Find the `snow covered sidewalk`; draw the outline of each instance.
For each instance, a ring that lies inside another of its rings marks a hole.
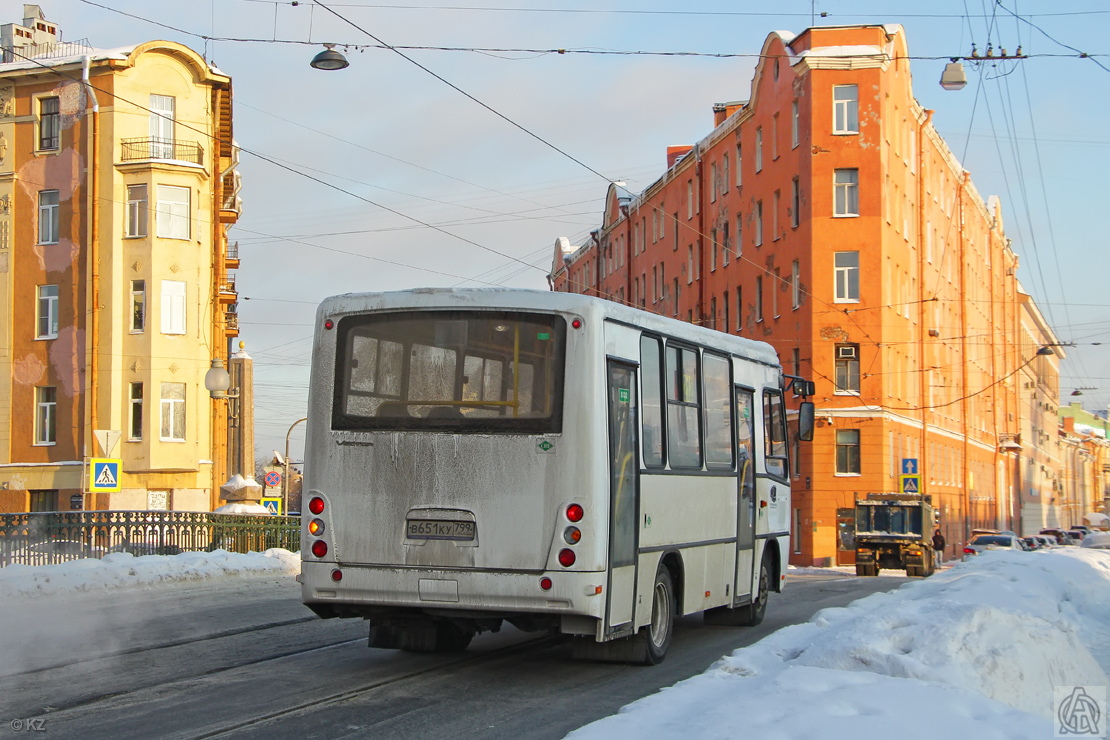
[[[262,553],[233,553],[221,550],[210,552],[189,552],[173,556],[148,555],[136,557],[128,553],[112,553],[100,559],[83,559],[45,566],[10,565],[0,569],[0,601],[9,603],[14,599],[66,593],[85,592],[100,594],[110,590],[144,588],[168,584],[200,581],[211,582],[215,579],[254,575],[296,575],[300,569],[300,554],[281,549],[272,549]]]
[[[1053,737],[1054,686],[1083,686],[1105,691],[1110,664],[1110,552],[1061,548],[1031,553],[991,552],[922,580],[913,579],[895,591],[872,595],[843,608],[821,610],[810,622],[782,629],[750,647],[739,649],[702,674],[622,708],[620,713],[589,725],[567,736],[576,740],[655,737],[712,739],[748,737],[781,740],[933,740],[940,738],[1043,740]],[[1105,731],[1106,717],[1097,725]]]

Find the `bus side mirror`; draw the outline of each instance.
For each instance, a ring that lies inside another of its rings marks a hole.
[[[798,436],[799,440],[808,442],[812,442],[815,424],[815,403],[806,401],[799,404],[799,413]]]

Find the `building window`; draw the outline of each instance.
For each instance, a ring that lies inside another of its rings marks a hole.
[[[797,310],[801,305],[800,265],[799,260],[792,261],[791,282],[792,308]]]
[[[718,165],[715,163],[711,163],[710,168],[711,202],[716,202],[719,188],[719,174]]]
[[[175,106],[175,97],[151,94],[149,99],[150,103],[149,133],[151,144],[151,151],[150,155],[152,159],[173,159],[174,148]]]
[[[762,170],[762,152],[763,134],[762,127],[756,128],[755,137],[755,141],[754,168],[757,173]]]
[[[834,216],[859,216],[859,198],[858,169],[852,168],[848,169],[834,169]]]
[[[710,235],[711,250],[710,263],[711,271],[716,271],[717,267],[719,245],[717,228],[712,228]]]
[[[856,429],[836,430],[836,474],[843,475],[857,475],[861,474],[860,457],[860,431]]]
[[[35,387],[34,445],[54,445],[56,441],[56,387]]]
[[[722,160],[721,191],[723,195],[728,193],[731,175],[730,172],[730,160],[728,152],[724,152]]]
[[[30,490],[30,512],[54,512],[59,511],[58,500],[59,490]]]
[[[735,180],[735,184],[738,189],[742,186],[742,146],[738,143],[736,147],[736,157]]]
[[[860,389],[860,377],[859,346],[855,344],[837,344],[835,348],[835,364],[834,371],[835,393],[859,394]]]
[[[39,192],[38,244],[50,244],[57,243],[59,239],[60,224],[59,203],[59,190],[45,190]]]
[[[59,291],[57,285],[43,285],[37,287],[36,339],[52,339],[57,338],[59,329]]]
[[[190,189],[185,187],[158,185],[157,190],[156,220],[157,236],[162,238],[181,239],[189,239],[191,235],[190,224],[191,207],[190,202]]]
[[[185,383],[178,383],[162,382],[161,387],[161,426],[160,435],[162,441],[185,441]]]
[[[148,188],[146,184],[127,185],[127,237],[144,237],[148,235]]]
[[[792,184],[790,213],[791,227],[796,229],[800,223],[800,185],[798,177],[793,177]]]
[[[736,333],[738,334],[742,332],[743,328],[743,295],[741,286],[736,286]]]
[[[833,134],[855,134],[859,133],[858,112],[858,85],[852,84],[850,85],[838,85],[833,87],[834,107],[834,119]]]
[[[688,246],[687,273],[687,284],[693,283],[694,277],[694,248],[692,244]]]
[[[60,110],[58,97],[48,97],[39,99],[39,133],[38,150],[43,151],[50,151],[60,149]]]
[[[186,333],[186,283],[182,281],[174,281],[162,280],[161,285],[161,330],[163,334],[182,335]]]
[[[726,219],[723,224],[722,253],[722,258],[723,266],[728,266],[730,259],[731,246],[730,235],[730,222]]]
[[[780,238],[779,215],[781,208],[781,198],[779,190],[775,190],[773,194],[772,225],[772,240],[777,240]]]
[[[757,322],[763,321],[764,317],[763,306],[763,278],[761,275],[755,277],[755,318]]]
[[[798,101],[793,101],[791,113],[791,144],[792,148],[799,146],[799,106]]]
[[[738,215],[736,219],[735,249],[735,256],[738,263],[742,257],[743,251],[743,215]]]
[[[771,284],[772,288],[771,294],[772,314],[775,319],[779,318],[779,301],[778,297],[782,286],[782,281],[779,268],[774,268]]]
[[[753,215],[755,223],[754,224],[754,243],[757,247],[762,245],[763,241],[763,210],[762,201],[756,201]]]
[[[144,388],[143,383],[131,383],[129,397],[130,410],[129,419],[129,439],[133,441],[141,440],[143,436],[143,418]]]
[[[859,302],[859,251],[854,251],[834,253],[834,301],[839,302]]]
[[[687,209],[688,219],[692,219],[695,212],[694,209],[694,186],[692,180],[687,180]]]
[[[143,333],[145,330],[146,318],[146,297],[145,280],[131,280],[130,333]]]
[[[779,127],[779,113],[775,112],[772,117],[771,140],[771,151],[773,160],[777,160],[779,156],[778,135]]]

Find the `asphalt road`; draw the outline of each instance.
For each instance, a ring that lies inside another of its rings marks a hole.
[[[291,579],[246,579],[234,589],[166,588],[124,597],[43,599],[0,612],[0,737],[32,734],[40,727],[48,738],[311,738],[558,738],[583,725],[616,712],[621,706],[705,670],[721,657],[784,626],[805,621],[822,608],[843,605],[873,592],[894,589],[907,579],[895,576],[860,579],[840,573],[791,576],[785,593],[772,595],[764,624],[754,628],[708,627],[699,615],[680,619],[666,661],[655,668],[575,661],[562,639],[519,632],[512,628],[477,637],[464,654],[430,655],[368,649],[365,625],[359,620],[319,620],[299,603],[299,586]]]

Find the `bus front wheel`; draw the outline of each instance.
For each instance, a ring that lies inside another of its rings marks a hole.
[[[637,639],[643,643],[645,651],[641,662],[645,665],[656,665],[662,662],[667,652],[672,637],[674,625],[675,600],[672,576],[664,564],[659,565],[652,593],[652,610],[650,623],[641,629]]]

